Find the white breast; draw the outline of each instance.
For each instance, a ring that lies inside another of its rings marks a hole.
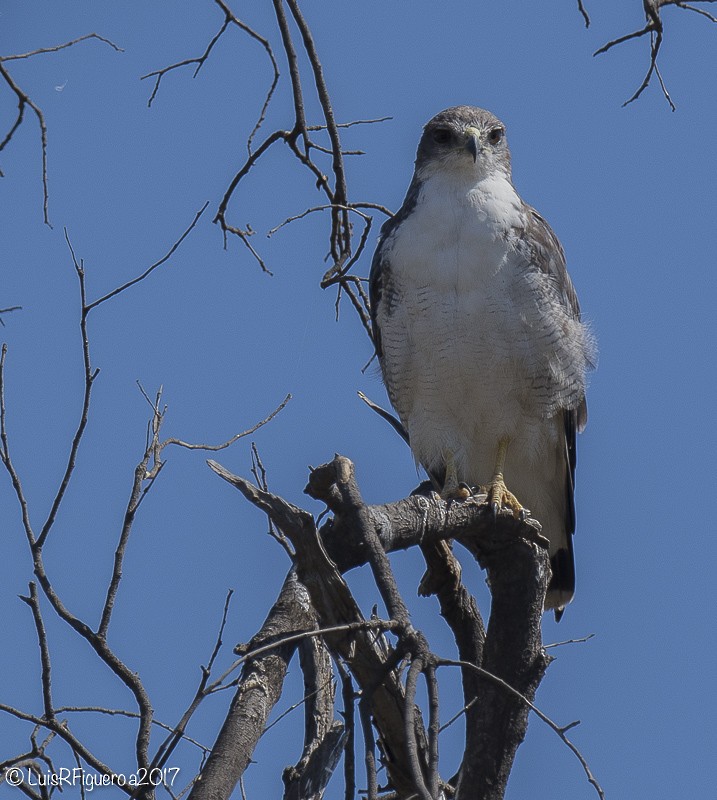
[[[522,204],[507,176],[493,175],[477,184],[460,183],[453,174],[438,173],[425,181],[414,209],[385,243],[390,264],[392,285],[400,300],[390,309],[378,308],[383,350],[383,369],[391,398],[408,430],[415,458],[427,467],[443,464],[448,450],[455,458],[460,478],[474,485],[490,480],[498,439],[508,436],[525,459],[539,460],[558,434],[539,414],[530,414],[531,375],[526,368],[525,332],[521,325],[521,305],[532,300],[515,292],[516,257],[509,244],[512,227],[523,227]]]

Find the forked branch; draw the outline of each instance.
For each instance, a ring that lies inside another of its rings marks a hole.
[[[49,219],[49,202],[47,148],[47,128],[43,112],[31,98],[29,94],[18,85],[5,65],[7,62],[34,57],[43,54],[54,53],[72,46],[78,43],[92,39],[98,40],[108,45],[118,52],[124,52],[121,48],[110,40],[95,33],[91,33],[52,47],[42,48],[19,54],[0,56],[0,76],[17,98],[18,106],[17,117],[0,143],[0,152],[8,145],[24,120],[24,115],[26,107],[30,108],[37,119],[40,130],[42,169],[43,199],[43,217],[45,224],[51,227]]]
[[[664,32],[664,23],[662,17],[662,8],[671,5],[700,14],[713,22],[717,22],[717,18],[703,9],[679,0],[643,0],[643,5],[646,21],[645,27],[614,39],[608,42],[592,54],[597,55],[605,53],[615,46],[648,35],[650,39],[650,59],[647,71],[641,83],[631,97],[623,103],[623,107],[638,99],[651,82],[653,75],[657,76],[662,92],[672,111],[677,109],[671,98],[658,66],[658,56],[663,42]],[[715,0],[697,0],[697,2],[715,2]]]

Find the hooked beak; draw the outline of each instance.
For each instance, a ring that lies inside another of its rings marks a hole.
[[[466,148],[473,157],[474,163],[477,161],[478,153],[480,149],[480,132],[476,127],[469,126],[464,130],[467,137],[466,144]]]

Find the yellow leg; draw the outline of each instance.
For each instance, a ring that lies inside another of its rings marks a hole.
[[[470,488],[464,483],[458,481],[457,470],[453,453],[449,451],[446,455],[446,469],[443,489],[441,493],[442,499],[447,500],[466,499],[472,495]]]
[[[525,518],[526,510],[514,495],[507,488],[503,476],[509,440],[508,438],[504,438],[499,441],[496,457],[494,473],[491,481],[487,488],[487,501],[491,507],[495,517],[504,505],[512,510],[516,517]]]

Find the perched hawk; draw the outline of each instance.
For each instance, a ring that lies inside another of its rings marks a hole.
[[[503,124],[490,112],[466,105],[444,110],[426,124],[418,149],[414,174],[401,210],[384,224],[371,268],[370,289],[374,339],[387,392],[406,430],[414,456],[448,497],[459,495],[459,483],[486,486],[495,512],[504,505],[521,514],[524,504],[541,523],[550,543],[552,578],[545,604],[559,617],[574,593],[575,579],[572,538],[575,527],[574,486],[576,433],[586,426],[586,372],[592,365],[593,346],[589,332],[581,321],[578,300],[567,272],[562,247],[546,221],[519,197],[511,181],[511,161]]]

